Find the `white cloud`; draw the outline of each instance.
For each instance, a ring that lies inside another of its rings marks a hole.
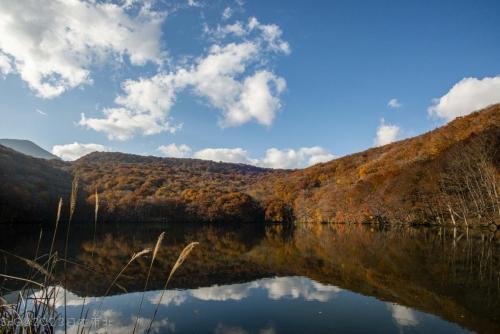
[[[82,114],[79,124],[93,130],[106,133],[110,140],[126,140],[132,138],[135,134],[140,133],[147,135],[157,134],[163,132],[175,133],[182,125],[173,125],[168,116],[169,111],[174,103],[175,97],[175,87],[172,75],[163,75],[159,74],[149,78],[141,78],[137,80],[127,80],[122,84],[122,88],[125,94],[117,97],[114,102],[121,107],[113,108],[105,108],[103,111],[105,118],[86,118],[85,114]]]
[[[38,109],[35,109],[36,112],[41,115],[46,116],[47,116],[47,113],[37,108]]]
[[[457,117],[463,116],[496,103],[500,103],[500,76],[494,77],[486,77],[482,79],[472,78],[465,78],[457,83],[442,97],[434,100],[433,105],[428,109],[428,113],[432,116],[444,119],[448,121],[452,120]]]
[[[395,98],[392,99],[388,101],[387,106],[394,109],[398,109],[402,107],[402,104]]]
[[[222,18],[223,20],[227,20],[232,16],[233,12],[233,11],[230,7],[226,7],[223,12],[222,14]]]
[[[163,145],[159,147],[158,148],[158,152],[159,151],[164,155],[167,157],[181,158],[185,158],[190,156],[191,152],[191,148],[188,146],[183,144],[178,146],[174,143],[167,145]]]
[[[393,319],[398,325],[403,326],[415,326],[419,324],[416,312],[411,309],[401,305],[389,303],[387,303],[387,307],[388,307],[392,314]]]
[[[245,27],[238,23],[217,28],[221,39],[229,32],[244,37],[243,41],[226,43],[219,40],[211,46],[205,56],[197,58],[190,64],[185,64],[169,72],[160,72],[152,77],[126,81],[122,86],[123,94],[115,99],[116,107],[103,109],[104,118],[88,118],[83,114],[79,124],[107,134],[109,139],[127,140],[139,133],[146,135],[155,134],[166,131],[175,132],[179,127],[171,124],[169,117],[170,111],[175,103],[176,93],[189,88],[193,94],[205,99],[209,105],[221,112],[220,125],[224,127],[231,126],[238,126],[251,121],[267,126],[271,125],[281,105],[280,96],[286,88],[286,80],[263,68],[268,53],[289,53],[288,43],[281,39],[281,31],[278,26],[261,24],[253,17]]]
[[[239,98],[235,103],[230,105],[225,108],[225,117],[222,124],[231,126],[243,124],[253,119],[257,120],[258,123],[268,126],[272,124],[277,110],[281,109],[281,103],[278,96],[283,92],[286,87],[286,83],[284,79],[279,77],[268,71],[259,71],[252,76],[245,78]]]
[[[145,5],[131,15],[128,6],[107,2],[72,0],[57,0],[46,2],[34,0],[0,1],[0,51],[13,58],[11,71],[17,73],[41,98],[53,98],[72,88],[93,82],[90,74],[92,65],[99,63],[108,58],[120,63],[125,55],[133,65],[142,65],[149,61],[160,63],[162,58],[160,47],[161,26],[165,15],[149,10],[149,6]],[[1,57],[1,71],[5,73],[5,57]]]
[[[322,162],[326,162],[336,157],[327,150],[318,146],[312,147],[304,147],[296,150],[290,149],[280,150],[276,148],[271,148],[267,150],[265,156],[261,158],[252,158],[247,150],[240,148],[206,148],[195,152],[192,157],[199,159],[210,160],[218,162],[220,161],[234,163],[240,163],[249,164],[262,167],[271,168],[275,168],[290,169],[307,167]],[[181,145],[171,144],[166,146],[161,146],[157,149],[167,156],[178,157],[190,157],[191,148],[186,145]]]
[[[194,0],[187,0],[187,2],[188,6],[193,7],[200,7],[201,5],[202,4],[198,1]]]
[[[53,146],[52,151],[53,154],[58,156],[64,160],[71,160],[69,161],[75,160],[83,156],[92,152],[98,151],[100,152],[104,151],[109,151],[108,147],[98,144],[82,144],[77,142],[71,143],[73,144],[57,145]]]
[[[0,52],[0,74],[2,75],[6,75],[12,72],[12,68],[11,61],[8,56]]]
[[[177,87],[192,87],[194,94],[207,99],[211,106],[222,111],[222,118],[220,122],[221,126],[237,126],[253,120],[263,125],[270,126],[280,106],[279,96],[287,86],[285,80],[266,70],[260,70],[239,80],[239,78],[247,69],[250,63],[257,61],[262,57],[262,50],[260,45],[255,42],[246,41],[241,43],[232,43],[222,46],[216,44],[212,46],[207,56],[198,60],[195,66],[189,69],[181,69],[176,73],[176,81]]]
[[[282,39],[282,30],[277,24],[261,24],[258,19],[254,17],[251,17],[246,24],[240,21],[236,21],[235,23],[222,26],[218,25],[215,29],[206,28],[206,33],[217,39],[223,39],[231,35],[242,36],[249,36],[256,33],[260,41],[265,43],[266,49],[276,52],[287,54],[291,53],[290,44]]]
[[[401,135],[401,131],[400,127],[396,125],[386,124],[385,123],[384,119],[382,119],[378,128],[377,129],[376,137],[374,140],[374,146],[382,146],[393,142],[399,139],[400,135]]]
[[[218,162],[219,161],[234,163],[256,164],[254,160],[250,159],[249,155],[247,151],[241,148],[208,148],[200,150],[194,153],[193,157],[199,159],[210,160]]]
[[[335,158],[335,156],[325,149],[318,146],[312,147],[305,147],[297,150],[291,149],[280,150],[276,148],[271,148],[267,150],[264,158],[259,161],[260,166],[272,168],[302,168],[322,162],[326,162]]]

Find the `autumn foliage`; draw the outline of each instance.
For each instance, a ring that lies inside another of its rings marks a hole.
[[[216,162],[193,159],[164,158],[117,153],[92,153],[72,163],[55,162],[31,158],[2,147],[0,151],[1,203],[1,221],[28,220],[30,216],[42,217],[48,210],[46,205],[54,207],[59,195],[66,196],[69,192],[72,177],[77,173],[82,183],[80,212],[92,207],[96,190],[99,195],[104,220],[196,222],[259,222],[263,221],[286,222],[296,220],[310,222],[435,222],[498,223],[500,212],[498,201],[499,179],[500,105],[495,105],[455,120],[442,127],[422,135],[295,171],[265,169],[247,165]],[[464,160],[469,174],[464,175]]]

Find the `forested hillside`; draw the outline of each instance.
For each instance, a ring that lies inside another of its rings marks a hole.
[[[8,223],[17,224],[25,222],[42,222],[46,221],[55,215],[57,203],[59,196],[67,198],[71,187],[72,177],[69,170],[69,164],[56,160],[48,160],[31,157],[0,145],[0,223]]]
[[[304,221],[344,221],[387,220],[409,222],[420,222],[429,219],[473,221],[478,219],[487,221],[498,220],[500,213],[498,192],[500,179],[500,104],[455,120],[444,126],[422,135],[365,151],[278,177],[272,175],[249,187],[248,193],[266,206],[266,219],[278,221],[292,218]]]
[[[286,175],[286,171],[267,169],[241,164],[219,163],[205,160],[149,157],[119,153],[102,153],[94,152],[78,160],[73,163],[73,174],[78,175],[85,185],[87,203],[91,204],[95,201],[93,195],[97,189],[102,206],[107,215],[116,219],[129,220],[196,221],[216,221],[233,222],[260,221],[264,220],[263,211],[259,204],[245,192],[249,185],[257,182],[267,175]]]
[[[99,194],[100,212],[104,219],[138,221],[211,221],[236,223],[270,221],[281,222],[294,220],[316,222],[360,222],[367,221],[418,222],[432,221],[470,224],[499,222],[500,210],[498,193],[500,177],[500,104],[455,120],[444,126],[422,135],[296,171],[264,169],[253,166],[191,159],[164,158],[117,153],[92,153],[72,163],[31,158],[0,146],[1,222],[28,221],[55,212],[55,204],[60,195],[67,201],[72,176],[78,176],[80,187],[78,212],[90,216],[95,200],[95,191]]]

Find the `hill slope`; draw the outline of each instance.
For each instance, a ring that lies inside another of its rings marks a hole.
[[[32,142],[28,140],[12,139],[0,139],[0,145],[10,148],[16,151],[32,157],[44,159],[55,159],[60,160],[60,158],[54,155]]]
[[[91,218],[95,190],[99,193],[101,215],[107,219],[137,221],[206,221],[245,222],[268,220],[278,222],[294,220],[315,222],[376,221],[423,222],[429,220],[490,223],[499,219],[500,209],[498,193],[500,177],[500,105],[496,105],[451,122],[426,134],[362,152],[296,171],[266,169],[240,164],[222,163],[193,159],[160,158],[118,153],[94,152],[72,163],[50,160],[34,159],[5,148],[0,149],[0,179],[2,186],[1,221],[12,221],[21,211],[25,217],[41,215],[34,208],[21,203],[55,203],[59,194],[66,196],[71,186],[71,174],[80,176],[80,196],[79,211]]]
[[[67,198],[71,186],[72,176],[65,168],[65,163],[55,160],[49,160],[33,158],[1,145],[0,146],[0,223],[13,223],[17,224],[27,222],[45,222],[55,215],[56,207],[59,196]]]
[[[117,153],[95,152],[81,158],[73,163],[73,173],[78,174],[86,185],[88,204],[94,203],[93,193],[98,190],[100,200],[108,215],[116,219],[125,220],[202,221],[242,221],[263,220],[263,213],[258,203],[244,192],[248,185],[257,182],[266,175],[283,175],[286,171],[267,169],[242,164],[222,163],[204,160],[190,159],[164,158]]]
[[[461,196],[461,202],[467,202],[467,192],[473,191],[494,193],[488,201],[492,201],[487,209],[499,213],[498,201],[500,148],[500,105],[495,105],[462,118],[458,118],[444,126],[422,135],[365,151],[297,171],[283,177],[270,177],[249,188],[249,193],[267,205],[267,217],[271,220],[281,220],[288,215],[303,221],[362,221],[368,219],[379,218],[408,221],[415,221],[442,216],[443,206],[469,205],[457,202],[453,197]],[[460,189],[460,184],[451,185],[445,178],[457,177],[462,174],[464,184],[470,181],[477,189]],[[462,208],[466,215],[477,215],[472,209]],[[469,198],[471,203],[483,201],[478,193],[475,199]],[[455,193],[450,195],[449,190],[453,185]],[[489,189],[480,189],[484,185]]]

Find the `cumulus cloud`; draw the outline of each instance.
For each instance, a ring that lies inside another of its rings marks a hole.
[[[191,148],[186,145],[181,145],[171,144],[158,147],[158,150],[166,156],[173,157],[193,157],[199,159],[210,160],[218,162],[220,161],[224,162],[249,164],[262,167],[271,168],[291,169],[307,167],[319,163],[328,161],[334,159],[335,155],[332,154],[327,150],[319,146],[307,147],[300,148],[296,150],[292,149],[286,149],[282,150],[275,148],[269,148],[263,158],[252,158],[247,150],[240,148],[206,148],[195,152],[191,155]]]
[[[275,24],[263,24],[255,17],[250,17],[247,22],[236,21],[234,24],[218,25],[214,29],[206,28],[206,33],[217,39],[223,39],[229,35],[244,36],[249,36],[256,33],[259,34],[260,40],[264,41],[266,49],[287,54],[291,52],[290,46],[288,42],[282,39],[283,32],[279,26]]]
[[[202,4],[198,1],[194,0],[187,0],[187,2],[188,6],[193,7],[200,7],[201,5]]]
[[[44,2],[34,0],[0,1],[0,67],[1,73],[16,72],[41,98],[53,98],[72,88],[93,82],[90,74],[92,65],[99,63],[106,59],[111,59],[120,63],[125,55],[133,65],[142,65],[149,61],[160,63],[162,58],[160,46],[161,25],[164,19],[164,15],[150,10],[147,4],[135,11],[130,10],[129,6],[108,2],[76,0],[59,0]],[[12,57],[12,61],[4,56]]]
[[[273,25],[265,25],[252,18],[245,26],[239,22],[208,31],[217,40],[208,49],[206,54],[170,71],[162,71],[149,78],[141,78],[137,80],[127,80],[122,86],[123,94],[115,99],[116,107],[103,109],[104,118],[88,118],[83,114],[79,124],[106,133],[109,139],[127,140],[138,133],[149,135],[167,131],[174,132],[180,127],[172,124],[169,115],[178,93],[183,90],[187,90],[208,102],[211,107],[220,111],[221,115],[219,123],[221,127],[236,126],[252,121],[269,127],[282,105],[280,97],[286,88],[286,80],[267,69],[262,67],[270,53],[286,54],[290,52],[288,43],[282,40],[280,27]],[[224,39],[229,33],[243,38],[240,42],[228,41]]]
[[[191,148],[188,146],[183,144],[178,146],[174,143],[167,145],[163,145],[159,147],[158,148],[158,152],[159,151],[164,155],[167,157],[181,158],[185,158],[190,156],[191,152]]]
[[[388,101],[387,106],[394,109],[398,109],[402,107],[402,104],[395,98],[392,99]]]
[[[71,160],[69,161],[75,160],[87,154],[97,151],[102,152],[109,151],[108,147],[98,144],[91,144],[93,143],[86,144],[82,144],[77,142],[71,143],[73,144],[57,145],[53,146],[52,151],[53,154],[58,156],[64,160]]]
[[[232,15],[233,14],[233,10],[229,7],[226,7],[223,12],[222,15],[222,19],[225,20],[229,19]]]
[[[399,139],[400,135],[401,135],[401,131],[400,127],[396,125],[386,124],[385,123],[384,119],[382,119],[379,126],[377,130],[376,136],[374,140],[374,146],[382,146],[393,142]]]
[[[105,118],[88,118],[82,113],[79,124],[100,132],[105,132],[109,140],[126,140],[132,138],[135,134],[140,133],[144,135],[150,135],[165,132],[175,133],[182,126],[173,124],[168,116],[168,112],[174,103],[175,97],[173,79],[172,75],[162,75],[158,74],[150,78],[141,78],[137,80],[127,80],[121,85],[125,95],[118,96],[115,101],[119,107],[111,108],[105,108],[103,111]]]
[[[12,68],[11,61],[8,56],[0,52],[0,74],[4,75],[4,76],[12,72]]]
[[[486,107],[493,104],[500,102],[500,76],[494,77],[486,77],[482,79],[472,78],[465,78],[457,83],[443,96],[433,101],[433,105],[428,109],[428,113],[432,116],[444,119],[448,121],[460,116],[464,116],[470,113]]]
[[[271,148],[267,150],[264,158],[259,161],[259,165],[264,167],[292,169],[305,167],[334,159],[336,157],[325,149],[319,146],[315,146],[313,147],[306,147],[295,150],[293,149],[288,149],[282,150],[275,148]]]
[[[236,163],[255,164],[256,161],[250,159],[249,155],[247,151],[241,148],[207,148],[196,152],[193,156],[194,158],[207,160],[228,162],[232,163]]]

